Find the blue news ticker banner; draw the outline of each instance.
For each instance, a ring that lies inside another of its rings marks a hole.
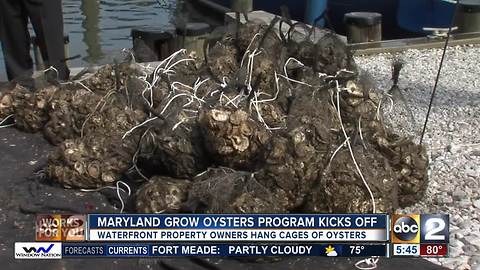
[[[63,258],[70,257],[169,257],[192,256],[219,257],[247,257],[278,256],[282,257],[289,256],[314,256],[337,257],[351,257],[388,256],[388,244],[297,244],[293,245],[283,244],[276,245],[260,244],[91,244],[69,243],[63,243],[62,250],[62,254]]]
[[[388,229],[388,216],[385,214],[278,214],[224,214],[222,215],[190,214],[97,214],[92,214],[88,215],[88,229],[283,229],[350,229]]]

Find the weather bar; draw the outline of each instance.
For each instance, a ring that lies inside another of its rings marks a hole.
[[[63,243],[62,248],[62,256],[64,257],[165,257],[188,256],[223,257],[250,257],[273,256],[311,256],[334,257],[362,257],[375,256],[384,257],[388,256],[389,248],[388,244],[130,244],[127,243],[123,244]]]

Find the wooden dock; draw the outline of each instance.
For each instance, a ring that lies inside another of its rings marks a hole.
[[[445,44],[445,37],[438,38],[420,37],[421,38],[416,38],[392,40],[385,40],[376,42],[372,42],[351,44],[348,45],[355,55],[361,55],[385,53],[394,53],[412,49],[421,49],[442,48]],[[480,32],[476,32],[472,33],[468,33],[452,34],[449,42],[449,46],[476,44],[480,44]]]

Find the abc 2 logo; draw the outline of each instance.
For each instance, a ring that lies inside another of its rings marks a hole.
[[[406,243],[410,244],[429,243],[448,243],[449,239],[449,216],[442,214],[410,214],[406,215],[393,215],[391,222],[391,243]]]

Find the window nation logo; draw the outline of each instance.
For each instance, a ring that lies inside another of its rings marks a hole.
[[[15,259],[62,259],[62,250],[61,243],[57,242],[50,242],[52,243],[45,242],[41,243],[35,242],[16,242],[14,251],[15,253]]]

